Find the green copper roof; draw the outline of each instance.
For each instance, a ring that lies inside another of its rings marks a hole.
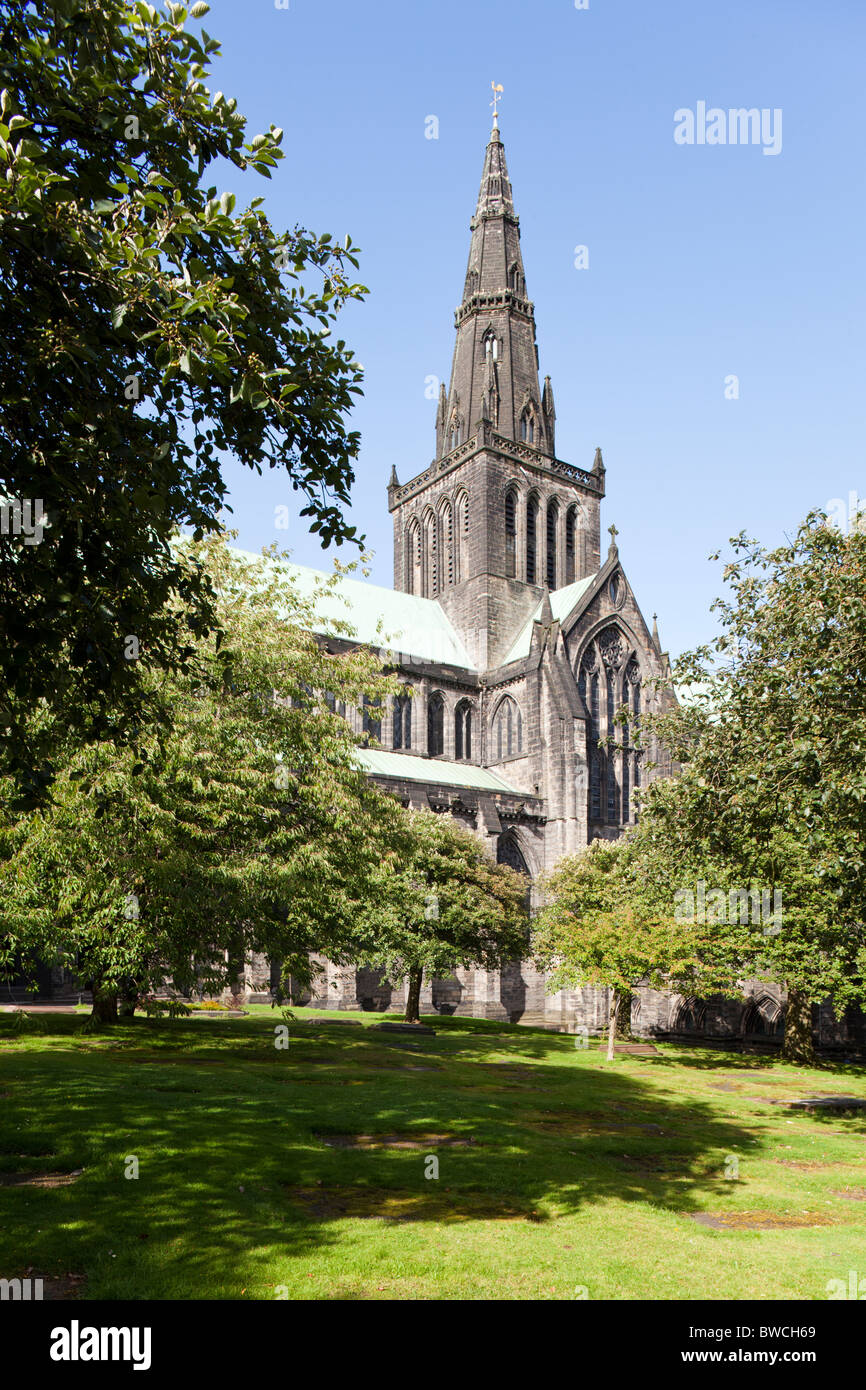
[[[348,577],[342,577],[332,591],[319,596],[316,606],[321,622],[314,624],[314,630],[323,633],[332,631],[335,621],[349,624],[356,639],[361,643],[425,661],[471,670],[475,668],[461,640],[444,611],[436,601],[377,586]],[[287,566],[302,598],[311,598],[319,587],[333,576],[312,568],[291,564]],[[262,557],[238,550],[244,557],[261,563]]]
[[[521,794],[519,790],[493,771],[471,765],[421,757],[371,748],[358,748],[358,757],[361,764],[371,774],[385,777],[398,778],[430,784],[443,785],[514,794]]]
[[[595,580],[596,574],[591,574],[576,582],[561,589],[551,592],[549,596],[554,621],[564,622],[576,605],[579,600]],[[540,617],[543,599],[521,630],[510,650],[503,660],[502,665],[524,658],[529,655],[533,625]]]

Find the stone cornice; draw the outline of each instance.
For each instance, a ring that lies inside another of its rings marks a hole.
[[[519,313],[528,320],[534,321],[534,303],[519,296],[512,289],[504,289],[487,294],[475,293],[464,300],[455,312],[455,324],[458,328],[464,320],[474,313],[504,308],[508,308]]]
[[[433,461],[426,470],[402,486],[388,486],[388,503],[390,511],[421,493],[433,481],[450,473],[471,457],[489,450],[531,467],[541,474],[553,478],[563,478],[602,498],[605,494],[604,474],[582,469],[545,454],[528,444],[510,439],[495,432],[487,422],[481,421],[476,434],[439,459]]]

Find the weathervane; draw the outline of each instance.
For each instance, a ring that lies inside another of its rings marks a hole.
[[[493,80],[490,85],[493,92],[493,100],[490,104],[493,109],[493,118],[495,123],[498,117],[498,102],[503,92],[503,88],[502,84],[498,84]]]

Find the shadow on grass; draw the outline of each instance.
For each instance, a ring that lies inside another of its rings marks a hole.
[[[4,1166],[35,1167],[41,1152],[51,1152],[54,1171],[86,1170],[76,1184],[55,1190],[0,1188],[0,1274],[11,1276],[29,1266],[49,1273],[84,1272],[88,1297],[216,1298],[237,1296],[244,1286],[261,1286],[281,1260],[357,1246],[357,1228],[342,1225],[349,1220],[452,1223],[480,1221],[545,1223],[603,1202],[646,1202],[688,1215],[732,1188],[725,1177],[726,1161],[759,1143],[742,1123],[691,1095],[660,1094],[638,1076],[590,1051],[576,1059],[571,1039],[558,1035],[485,1036],[477,1031],[395,1041],[371,1029],[332,1029],[290,1024],[290,1047],[277,1049],[271,1020],[206,1023],[132,1021],[103,1036],[116,1047],[93,1048],[76,1019],[57,1016],[40,1033],[12,1044],[9,1028],[0,1030],[0,1073]],[[397,1146],[328,1144],[335,1135],[396,1136]],[[440,1135],[468,1141],[464,1147],[433,1142]]]

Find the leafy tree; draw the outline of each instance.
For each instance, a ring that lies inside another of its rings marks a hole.
[[[729,987],[729,977],[717,939],[699,925],[687,929],[676,916],[662,876],[655,873],[653,855],[639,833],[616,842],[594,841],[585,851],[562,859],[544,884],[547,901],[533,921],[532,954],[541,968],[549,972],[548,991],[585,986],[607,987],[610,992],[607,1057],[612,1061],[620,1017],[639,983],[691,993]]]
[[[172,717],[170,733],[142,737],[138,751],[105,741],[83,749],[70,742],[47,805],[0,823],[0,966],[11,971],[16,961],[60,960],[93,985],[97,1017],[112,1019],[119,1001],[162,986],[169,976],[176,987],[214,992],[232,983],[246,958],[260,951],[302,981],[309,972],[308,951],[323,951],[337,959],[355,927],[355,900],[370,895],[382,850],[399,821],[400,807],[377,789],[357,764],[354,738],[337,702],[359,706],[365,695],[385,696],[392,688],[367,649],[330,652],[345,645],[316,639],[310,632],[316,597],[303,601],[293,588],[290,572],[275,553],[258,565],[217,538],[191,547],[190,563],[201,563],[213,588],[224,640],[199,639],[196,654],[201,677],[160,676]]]
[[[408,979],[405,1021],[418,1022],[422,978],[445,973],[459,965],[492,968],[523,955],[527,941],[526,880],[517,871],[495,862],[477,837],[448,817],[429,812],[405,812],[400,840],[383,854],[372,898],[357,905],[356,958],[382,970],[384,976],[393,981]]]
[[[773,931],[752,917],[738,942],[741,976],[764,974],[788,987],[783,1055],[801,1062],[813,1058],[812,1007],[829,996],[838,1010],[866,1000],[866,850],[866,774],[863,769],[866,738],[866,533],[857,529],[847,536],[814,512],[789,544],[768,550],[740,535],[725,573],[731,595],[715,603],[723,625],[718,640],[680,659],[674,676],[692,692],[688,703],[651,723],[682,764],[682,774],[671,782],[655,782],[643,795],[641,813],[672,862],[681,864],[682,887],[698,878],[727,887],[753,887],[781,897],[781,921]]]
[[[0,488],[6,497],[0,556],[0,749],[26,794],[35,798],[51,777],[50,725],[29,716],[44,701],[79,739],[129,737],[159,713],[148,671],[186,669],[196,639],[216,625],[215,603],[203,568],[181,562],[170,544],[176,526],[191,526],[197,538],[216,531],[226,492],[219,456],[230,452],[251,469],[281,468],[324,544],[356,538],[344,515],[360,438],[343,424],[362,376],[348,349],[329,335],[342,304],[364,294],[346,275],[357,263],[350,239],[273,229],[258,198],[236,213],[234,194],[209,185],[206,172],[215,159],[268,177],[283,155],[279,128],[250,137],[234,100],[205,86],[219,44],[205,32],[189,33],[183,6],[169,3],[167,16],[131,0],[0,0],[0,377]],[[196,19],[208,11],[201,2],[189,12]],[[145,661],[127,659],[132,647]]]

